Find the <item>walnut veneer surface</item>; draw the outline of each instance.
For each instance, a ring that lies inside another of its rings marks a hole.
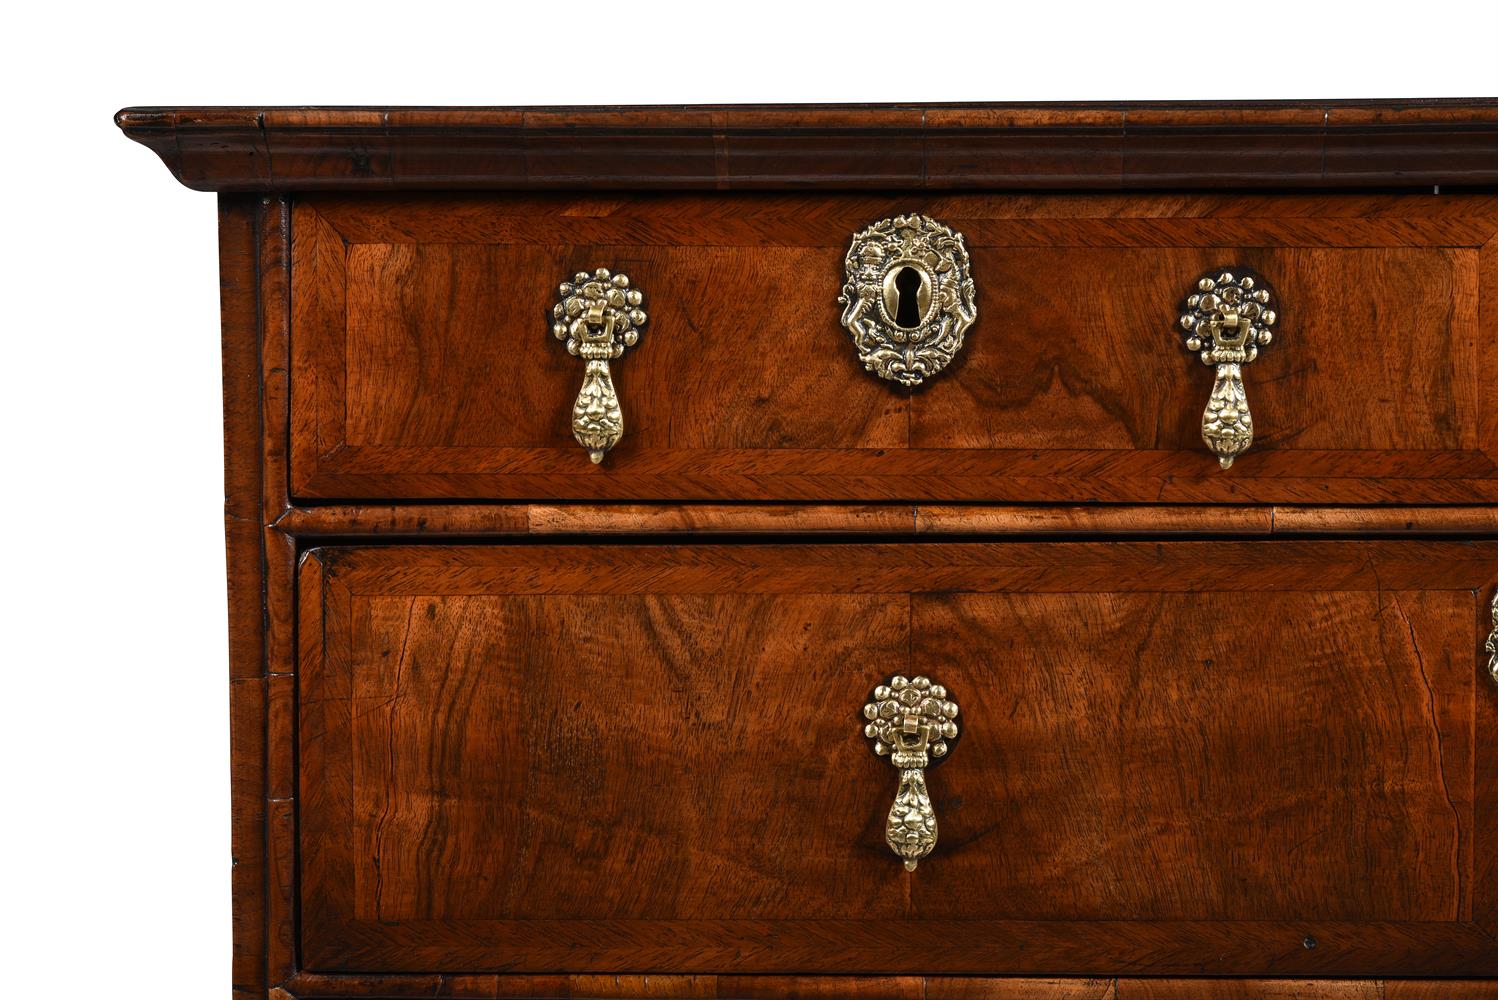
[[[220,192],[233,769],[234,995],[240,997],[1458,998],[1498,995],[1498,693],[1485,666],[1498,549],[1498,101],[519,109],[148,108],[117,116],[188,185]],[[838,319],[843,255],[856,229],[906,211],[931,214],[966,236],[979,315],[955,364],[913,393],[865,373]],[[1244,267],[1272,281],[1281,315],[1275,343],[1244,371],[1257,431],[1254,446],[1223,471],[1199,437],[1212,372],[1183,348],[1175,318],[1198,275]],[[907,873],[883,842],[896,771],[869,751],[859,711],[871,688],[896,673],[937,678],[961,704],[962,739],[927,777],[941,826],[936,852]],[[651,313],[639,344],[614,369],[628,431],[596,466],[569,430],[581,366],[549,334],[557,282],[597,265],[628,271]]]

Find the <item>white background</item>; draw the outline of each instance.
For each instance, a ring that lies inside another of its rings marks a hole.
[[[111,114],[130,104],[466,104],[1343,98],[1498,95],[1498,2],[1233,2],[1153,4],[858,2],[476,4],[199,3],[23,5],[6,13],[0,254],[3,258],[3,464],[3,672],[0,676],[0,946],[6,996],[227,997],[229,977],[229,800],[215,198],[179,187],[153,154],[118,134]]]

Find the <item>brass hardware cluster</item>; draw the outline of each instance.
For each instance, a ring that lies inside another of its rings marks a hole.
[[[963,235],[933,218],[914,213],[881,220],[854,234],[845,257],[845,281],[840,293],[841,319],[865,369],[905,388],[918,387],[947,368],[956,358],[977,315],[976,287]],[[1241,371],[1273,340],[1277,317],[1268,285],[1254,276],[1220,268],[1198,280],[1180,317],[1186,347],[1215,369],[1215,379],[1201,423],[1202,438],[1226,470],[1252,443],[1255,431]],[[586,362],[583,383],[572,410],[572,433],[596,464],[621,440],[625,422],[608,363],[636,343],[646,318],[642,296],[625,275],[599,267],[562,283],[551,316],[553,335]]]

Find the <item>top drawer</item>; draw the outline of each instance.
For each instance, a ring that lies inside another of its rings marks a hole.
[[[350,499],[810,500],[1417,503],[1498,502],[1498,198],[1484,195],[1192,196],[743,194],[322,195],[299,198],[292,217],[292,483],[297,497]],[[844,261],[853,234],[875,221],[911,211],[932,216],[965,236],[978,314],[953,364],[914,392],[866,372],[840,319]],[[1214,372],[1186,348],[1178,320],[1198,277],[1220,269],[1252,272],[1272,286],[1280,317],[1273,344],[1242,370],[1254,423],[1254,445],[1225,470],[1202,441],[1201,423]],[[598,466],[572,438],[572,410],[585,366],[551,336],[558,282],[599,266],[628,273],[650,316],[637,345],[613,367],[626,433]]]

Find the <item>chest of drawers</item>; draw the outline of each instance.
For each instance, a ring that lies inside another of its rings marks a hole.
[[[236,997],[1463,997],[1493,995],[1498,962],[1498,184],[1498,101],[1373,104],[515,109],[126,109],[117,120],[189,186],[219,192],[234,763]]]

